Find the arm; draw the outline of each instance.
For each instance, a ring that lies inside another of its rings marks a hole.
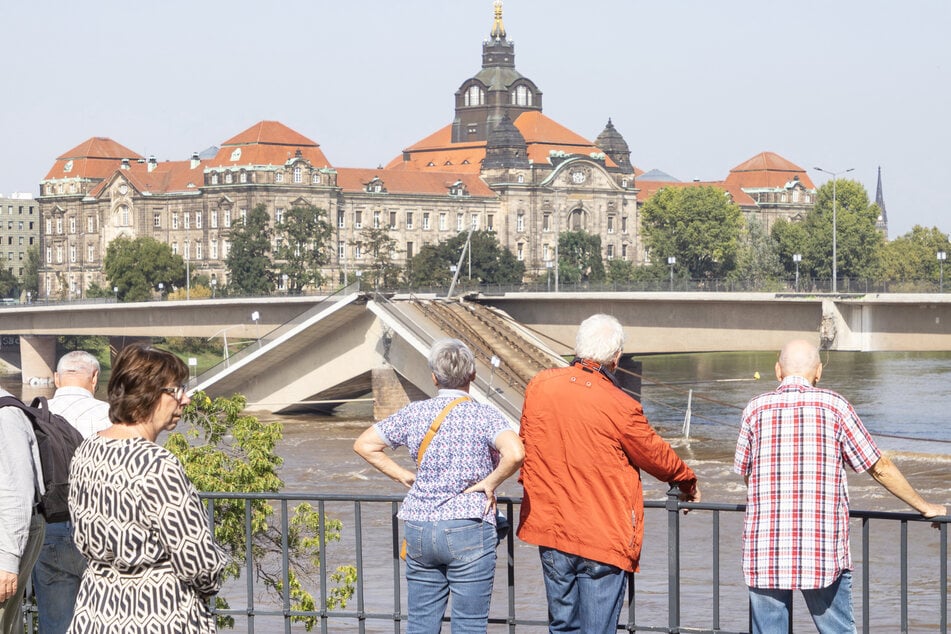
[[[928,502],[922,498],[914,488],[910,485],[896,465],[886,456],[881,456],[869,470],[871,476],[888,491],[919,512],[926,518],[946,515],[945,506]]]
[[[364,431],[354,443],[353,450],[371,465],[390,478],[402,484],[408,488],[415,482],[416,474],[401,466],[386,454],[385,450],[388,446],[374,427],[372,426]]]
[[[496,507],[495,489],[520,468],[524,460],[524,449],[521,439],[513,430],[503,430],[495,439],[496,448],[500,454],[500,460],[495,469],[479,482],[466,489],[463,493],[470,493],[481,491],[485,493],[487,500],[485,512],[494,511]]]
[[[5,408],[0,418],[0,602],[4,601],[16,592],[20,561],[28,540],[35,493],[35,473],[33,463],[33,442],[30,424],[24,416],[11,408]]]

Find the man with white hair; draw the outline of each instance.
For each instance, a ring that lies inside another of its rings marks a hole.
[[[919,495],[888,457],[883,456],[849,402],[836,392],[816,387],[823,373],[817,346],[806,340],[792,340],[784,346],[775,367],[779,388],[753,398],[743,411],[733,470],[744,476],[747,486],[747,504],[743,535],[743,571],[749,591],[753,633],[778,634],[789,633],[793,590],[800,590],[819,633],[856,632],[852,608],[852,564],[849,547],[849,502],[845,466],[856,472],[867,471],[890,492],[927,518],[945,515],[945,506],[928,502]]]
[[[534,377],[526,388],[520,432],[526,451],[520,478],[524,488],[518,537],[539,547],[549,611],[549,631],[591,634],[612,634],[616,632],[628,574],[637,571],[644,532],[644,512],[641,470],[680,488],[682,501],[700,501],[696,475],[648,423],[640,403],[620,389],[613,374],[623,352],[624,332],[617,318],[598,313],[583,321],[577,331],[574,362],[568,367],[545,370]]]
[[[72,536],[72,521],[47,524],[43,545],[34,568],[33,579],[39,619],[39,634],[64,634],[69,626],[86,561],[75,545]],[[67,353],[60,358],[53,378],[57,388],[52,399],[48,401],[50,412],[62,416],[86,438],[110,426],[109,404],[94,397],[100,370],[99,360],[90,353],[78,350]]]

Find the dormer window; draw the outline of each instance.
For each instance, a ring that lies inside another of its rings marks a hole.
[[[515,87],[514,91],[511,94],[511,102],[513,105],[524,106],[529,106],[533,105],[533,95],[530,89],[524,85],[520,85]]]
[[[386,191],[382,180],[378,177],[374,177],[373,179],[366,184],[365,191],[368,193],[385,193]]]
[[[449,186],[449,196],[456,196],[460,197],[469,195],[467,188],[462,181],[457,181]]]
[[[298,166],[293,168],[293,182],[296,184],[302,183],[302,168]]]
[[[466,91],[464,101],[465,106],[477,106],[484,105],[485,101],[484,96],[484,92],[480,86],[476,85],[471,85]]]
[[[275,175],[275,183],[283,183],[284,181],[284,176],[283,172],[276,172]]]

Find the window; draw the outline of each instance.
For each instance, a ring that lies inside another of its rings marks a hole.
[[[338,241],[337,250],[338,260],[343,260],[345,257],[345,241]]]
[[[214,260],[218,259],[218,240],[211,240],[209,245],[210,249],[210,258]]]
[[[543,226],[542,228],[543,232],[551,232],[551,214],[546,212],[543,216]]]
[[[406,230],[413,230],[414,218],[414,213],[411,211],[406,211]]]
[[[607,245],[607,259],[609,260],[613,260],[615,256],[615,245],[611,244]]]
[[[458,212],[456,222],[456,231],[464,231],[464,214]]]
[[[173,241],[171,246],[173,254],[178,255],[179,253],[179,246],[177,241]]]
[[[524,175],[522,174],[518,174],[517,177],[517,183],[524,183]]]
[[[612,216],[608,216],[607,221],[607,233],[612,235],[615,231],[615,218]]]
[[[62,218],[57,218],[56,221],[56,233],[58,234],[62,234],[63,232],[63,222]],[[8,228],[12,229],[12,226]]]
[[[227,258],[230,253],[231,245],[230,246],[230,241],[226,239],[226,240],[223,241],[223,258]]]
[[[354,244],[354,258],[357,259],[362,259],[362,243],[358,242]]]
[[[622,216],[621,219],[621,232],[625,234],[628,232],[628,219],[626,216]]]
[[[8,261],[12,261],[14,253],[11,251],[9,252],[8,253]],[[75,261],[74,259],[73,261]]]
[[[397,211],[390,211],[389,216],[389,229],[397,229]]]
[[[190,213],[188,212],[184,212],[183,217],[183,225],[186,230],[190,229]]]
[[[293,182],[296,184],[302,183],[302,168],[298,166],[293,168]]]
[[[187,239],[184,244],[183,256],[185,260],[191,260],[191,247],[190,243]]]
[[[87,262],[95,262],[95,248],[93,244],[89,244],[87,247],[87,253],[86,258]]]
[[[519,213],[516,218],[516,232],[524,232],[525,228],[524,221],[524,214]]]
[[[18,224],[18,229],[19,231],[23,231],[24,227],[24,225],[23,221],[19,221]]]
[[[471,213],[471,226],[473,230],[479,230],[479,214],[475,213]]]
[[[284,176],[283,172],[276,172],[275,175],[275,183],[283,183],[284,181]]]
[[[621,258],[626,260],[628,256],[628,246],[629,245],[623,244],[621,248]]]
[[[219,183],[219,176],[216,172],[211,175],[211,184],[216,185]]]
[[[225,228],[231,228],[231,210],[226,208],[223,212],[223,223]]]
[[[516,253],[518,262],[519,261],[523,261],[524,259],[524,243],[519,242],[516,246],[517,248],[517,253]]]
[[[51,265],[52,261],[52,249],[51,247],[47,247],[46,252],[46,263]]]
[[[531,106],[533,103],[533,95],[530,89],[524,85],[518,85],[511,95],[511,102],[513,105],[526,106]]]
[[[494,215],[492,214],[487,214],[487,230],[490,231],[494,231]]]
[[[439,214],[439,230],[444,231],[448,229],[448,225],[447,214],[443,212]]]
[[[355,211],[355,215],[354,228],[359,229],[363,228],[362,227],[362,211]]]
[[[213,228],[217,228],[218,226],[218,212],[213,210],[210,214],[211,226]]]
[[[312,184],[320,184],[320,174],[316,172],[315,171],[312,175]]]
[[[18,244],[19,246],[23,246],[24,242],[24,238],[23,236],[19,236],[18,239]]]
[[[243,171],[239,173],[239,182],[242,183],[246,183],[247,181],[247,173]]]
[[[546,243],[543,246],[543,261],[551,261],[551,249],[550,244]]]
[[[430,228],[430,213],[428,212],[424,212],[423,215],[423,227],[421,227],[425,230],[429,230]]]
[[[73,263],[77,262],[77,247],[74,245],[69,245],[69,252],[70,262]],[[8,259],[12,260],[12,252],[11,252]]]
[[[231,172],[226,172],[224,182],[227,184],[231,184],[233,181],[233,176]]]
[[[275,224],[283,224],[284,220],[284,208],[276,208],[274,218]]]
[[[245,208],[241,208],[240,211],[240,221],[243,226],[247,226],[247,209]]]
[[[414,251],[414,242],[410,241],[406,243],[406,255],[407,259],[409,259],[413,257]]]
[[[202,242],[198,240],[195,244],[195,259],[199,260],[203,260]]]
[[[381,228],[381,211],[373,211],[373,229],[377,229]]]
[[[179,228],[179,215],[177,212],[173,212],[172,216],[171,225],[171,229],[176,230]]]
[[[202,212],[200,211],[196,211],[195,214],[195,226],[198,230],[202,228]]]
[[[464,102],[464,106],[473,106],[484,105],[484,91],[477,85],[471,85],[465,93]]]
[[[52,234],[52,219],[48,217],[45,221],[45,233],[48,235]]]

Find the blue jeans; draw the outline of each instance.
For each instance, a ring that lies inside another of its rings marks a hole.
[[[541,560],[549,612],[549,633],[566,632],[585,634],[614,634],[617,630],[627,576],[625,571],[617,567],[563,552],[552,548],[540,547],[539,552]]]
[[[852,582],[851,571],[846,570],[829,586],[825,588],[801,591],[819,634],[843,634],[856,632],[852,607]],[[749,596],[753,634],[787,634],[790,630],[790,614],[793,590],[785,589],[767,589],[751,587]]]
[[[86,561],[73,542],[71,521],[47,524],[43,545],[33,571],[33,581],[39,619],[38,634],[62,634],[66,632],[73,615],[74,608],[82,576],[86,566]]]
[[[406,521],[404,529],[407,544],[406,573],[408,596],[408,617],[407,634],[434,634],[441,631],[441,626],[450,592],[452,596],[451,617],[452,634],[486,633],[490,601],[494,580],[498,540],[495,525],[476,519],[459,519],[434,522]]]

